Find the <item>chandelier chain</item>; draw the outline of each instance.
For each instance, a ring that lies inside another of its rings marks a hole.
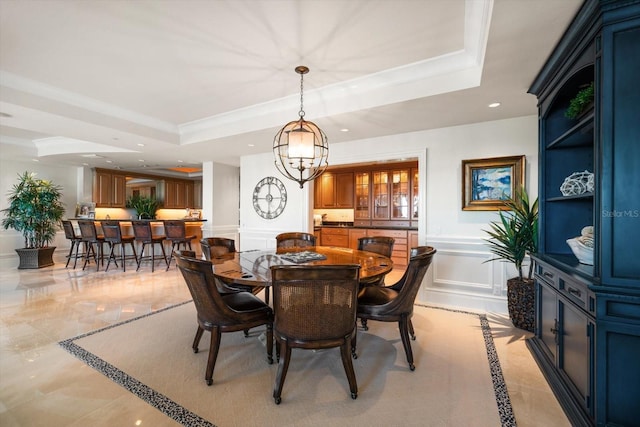
[[[304,74],[301,73],[300,76],[301,76],[300,87],[300,106],[299,117],[302,119],[304,117],[305,113],[303,109],[303,78]]]

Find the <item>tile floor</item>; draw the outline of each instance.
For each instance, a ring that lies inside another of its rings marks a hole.
[[[167,272],[159,265],[153,274],[149,265],[143,265],[137,274],[132,263],[125,273],[118,269],[96,272],[93,263],[84,271],[65,267],[64,253],[57,251],[55,266],[38,270],[17,270],[17,259],[0,259],[0,427],[25,426],[173,426],[177,424],[69,354],[57,345],[58,341],[144,314],[190,299],[188,291],[179,272],[173,267]],[[488,313],[495,343],[518,425],[554,427],[570,425],[525,345],[526,332],[513,327],[506,316]],[[401,273],[396,271],[390,277],[390,282]]]

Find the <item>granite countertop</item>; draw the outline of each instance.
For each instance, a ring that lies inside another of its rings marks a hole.
[[[323,228],[341,228],[364,229],[378,229],[401,230],[418,230],[418,227],[397,226],[389,225],[380,226],[368,225],[355,225],[350,222],[326,222],[319,226],[315,226],[314,229],[316,230],[320,230]]]

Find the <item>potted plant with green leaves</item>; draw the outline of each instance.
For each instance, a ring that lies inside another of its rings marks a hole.
[[[35,173],[24,172],[19,178],[18,183],[8,192],[9,207],[1,211],[6,215],[1,224],[5,230],[11,228],[22,233],[24,240],[24,248],[16,249],[20,260],[19,269],[41,268],[53,265],[53,253],[56,246],[48,246],[54,241],[56,233],[60,226],[65,210],[62,200],[62,188],[48,180],[36,178]]]
[[[127,199],[126,203],[126,207],[135,209],[138,215],[138,219],[155,219],[156,212],[160,206],[160,202],[154,197],[141,196],[137,195],[133,195]]]
[[[584,87],[576,93],[576,95],[571,99],[568,107],[565,113],[565,117],[572,119],[578,119],[593,106],[594,102],[595,87],[593,81],[590,84]]]
[[[511,209],[499,211],[499,221],[490,222],[490,230],[484,230],[491,237],[485,240],[495,257],[484,262],[497,260],[513,263],[518,273],[517,277],[510,278],[507,282],[507,298],[509,314],[514,326],[533,332],[535,321],[535,294],[533,278],[533,262],[529,264],[528,275],[523,275],[523,263],[527,255],[537,252],[538,240],[538,199],[531,203],[525,188],[516,190],[514,195],[504,202],[505,209]]]

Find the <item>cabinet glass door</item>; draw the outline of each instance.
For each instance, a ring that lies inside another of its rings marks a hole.
[[[355,173],[355,203],[356,201],[354,215],[355,219],[366,219],[370,218],[369,207],[370,206],[369,199],[369,173],[367,172]]]
[[[392,171],[391,190],[392,202],[391,219],[409,219],[409,199],[410,195],[409,178],[409,170],[396,170]]]
[[[389,188],[388,184],[389,180],[389,172],[385,171],[377,171],[372,173],[373,183],[373,219],[389,219]]]

